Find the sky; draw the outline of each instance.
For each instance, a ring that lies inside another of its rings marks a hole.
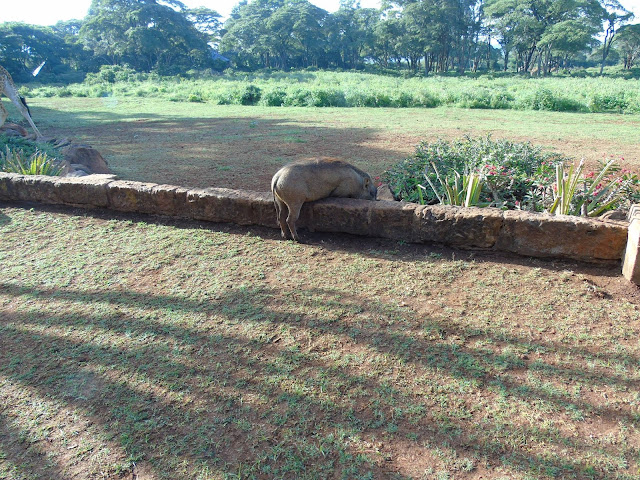
[[[0,10],[0,23],[10,21],[17,21],[37,25],[53,25],[61,20],[80,19],[85,18],[92,0],[0,0],[4,4]],[[233,8],[241,0],[180,0],[186,5],[191,8],[202,6],[215,10],[224,17],[228,16]],[[340,0],[309,0],[314,4],[330,12],[334,12],[339,8]],[[360,0],[360,6],[365,7],[380,8],[380,0]],[[635,0],[636,3],[640,4],[640,0]]]
[[[92,0],[1,0],[3,5],[0,11],[0,23],[10,21],[17,21],[37,25],[52,25],[62,20],[80,19],[85,18]],[[202,6],[207,7],[216,11],[225,17],[230,13],[233,6],[237,4],[240,0],[181,0],[184,4],[191,8]],[[309,0],[314,4],[330,12],[336,11],[339,7],[340,0]],[[640,0],[620,0],[621,4],[626,8],[634,12],[636,16],[636,21],[640,20]],[[378,8],[381,0],[360,0],[360,6]]]

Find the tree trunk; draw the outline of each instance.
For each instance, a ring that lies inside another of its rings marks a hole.
[[[615,33],[615,28],[610,19],[610,21],[605,34],[605,38],[603,44],[603,49],[602,62],[600,68],[600,75],[602,75],[605,64],[606,59],[608,55]]]

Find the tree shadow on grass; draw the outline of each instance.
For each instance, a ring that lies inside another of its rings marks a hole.
[[[17,478],[35,478],[64,480],[70,477],[62,472],[59,465],[54,461],[48,458],[46,448],[42,448],[37,444],[27,446],[28,441],[25,437],[24,429],[14,427],[14,420],[0,411],[0,450],[3,454],[0,458],[0,475],[3,471],[10,472]]]
[[[473,475],[473,471],[503,471],[540,478],[611,478],[613,463],[637,459],[638,445],[619,446],[588,441],[588,433],[633,424],[636,418],[626,409],[595,403],[586,396],[571,394],[571,387],[637,392],[638,382],[608,368],[585,372],[582,364],[593,358],[593,352],[581,347],[495,334],[492,330],[451,326],[384,301],[376,302],[335,289],[301,288],[290,292],[270,287],[232,287],[212,300],[197,300],[175,295],[75,289],[61,290],[2,283],[0,289],[6,297],[29,304],[61,303],[78,307],[65,313],[36,314],[18,310],[4,314],[0,326],[0,374],[19,389],[31,392],[32,399],[50,398],[90,419],[94,435],[129,461],[148,465],[159,478],[180,478],[186,464],[195,478],[198,471],[221,475],[243,474],[245,478],[359,478],[416,478],[428,470]],[[38,442],[23,444],[3,434],[1,450],[14,452],[14,464],[25,454],[38,457]],[[602,351],[600,357],[603,363],[631,362],[635,366],[640,359]],[[576,358],[575,367],[559,367],[547,361],[570,353]],[[521,352],[546,351],[546,356],[535,361],[523,360]],[[99,463],[99,445],[83,461]],[[584,433],[576,435],[556,424],[570,424]],[[20,402],[13,401],[4,415],[13,415]],[[498,344],[508,347],[500,352],[487,346]],[[586,420],[568,420],[565,411]],[[553,382],[567,385],[565,389],[548,387]],[[18,437],[34,428],[22,425]],[[525,421],[529,415],[538,416],[539,422]]]
[[[183,118],[154,114],[120,114],[113,112],[50,112],[45,115],[64,124],[75,117],[80,117],[79,125],[72,128],[53,128],[51,134],[72,138],[79,137],[99,150],[108,162],[112,170],[123,179],[202,188],[214,186],[268,192],[271,178],[282,165],[296,159],[312,157],[337,157],[351,162],[375,176],[407,156],[407,149],[405,145],[381,144],[371,141],[378,129],[367,127],[324,126],[310,121],[283,116],[278,118],[251,116],[220,118]]]

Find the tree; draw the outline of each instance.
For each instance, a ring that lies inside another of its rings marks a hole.
[[[582,50],[587,48],[598,31],[604,17],[604,11],[598,0],[486,0],[485,11],[505,52],[505,70],[508,51],[515,49],[517,56],[517,67],[524,72],[532,71],[536,58],[539,66],[538,72],[548,73],[554,52],[565,52],[569,49]]]
[[[343,68],[357,68],[362,62],[365,50],[372,55],[374,50],[376,25],[380,20],[379,10],[367,8],[361,8],[351,0],[342,1],[339,9],[334,14],[327,16],[326,29],[328,37],[328,43],[333,52],[332,58],[336,59],[338,65]]]
[[[600,69],[600,75],[602,75],[607,57],[609,53],[616,34],[617,28],[625,22],[633,18],[633,14],[625,9],[618,0],[599,0],[605,13],[604,17],[605,23],[605,36],[603,41],[602,58]]]
[[[0,23],[0,62],[12,75],[17,82],[25,82],[33,79],[32,73],[42,62],[46,61],[46,68],[41,73],[42,77],[64,74],[69,71],[69,63],[72,57],[70,45],[66,44],[63,37],[59,35],[50,27],[43,27],[14,22]]]
[[[253,68],[259,65],[269,68],[272,66],[271,59],[271,48],[267,26],[267,21],[273,13],[284,5],[284,0],[255,0],[249,3],[245,0],[233,8],[230,18],[225,24],[226,32],[222,38],[220,49],[226,55],[235,57],[237,65]]]
[[[296,11],[292,12],[294,19],[291,35],[295,41],[297,49],[301,55],[300,62],[303,67],[314,66],[318,66],[326,46],[326,36],[322,27],[328,12],[305,1],[299,3],[298,9],[294,7]]]
[[[186,17],[195,27],[198,31],[205,35],[209,43],[213,43],[216,47],[219,42],[219,38],[222,25],[220,21],[221,15],[214,10],[204,7],[197,7],[199,8],[191,9],[186,11]]]
[[[173,72],[194,67],[202,67],[210,64],[208,37],[196,29],[194,24],[188,19],[188,11],[182,3],[176,0],[163,0],[161,4],[155,0],[93,0],[86,20],[80,31],[80,37],[85,46],[111,64],[128,64],[137,70],[148,71],[154,69],[158,71]]]
[[[625,25],[619,29],[616,44],[617,49],[619,50],[623,59],[625,69],[631,69],[638,58],[640,58],[640,24]]]

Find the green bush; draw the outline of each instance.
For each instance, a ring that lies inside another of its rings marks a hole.
[[[0,155],[8,149],[11,151],[18,151],[22,153],[22,155],[28,157],[37,152],[45,153],[49,158],[61,158],[62,156],[60,150],[49,143],[37,143],[34,141],[23,137],[13,136],[9,136],[2,134],[0,136]]]
[[[126,65],[122,66],[118,65],[102,65],[97,73],[88,73],[85,79],[85,83],[90,84],[125,82],[133,82],[142,80],[146,78],[146,75],[138,72]]]
[[[240,99],[239,103],[242,105],[256,105],[260,99],[261,95],[261,89],[256,86],[252,84],[246,86],[240,95]]]
[[[623,92],[617,92],[615,93],[594,93],[589,102],[589,109],[593,112],[608,112],[612,111],[623,112],[629,107],[629,103]]]
[[[552,91],[546,88],[540,88],[534,92],[533,96],[531,100],[531,105],[532,109],[537,110],[548,110],[552,111],[555,110],[556,104],[556,100],[554,95]]]
[[[97,73],[87,75],[84,83],[56,87],[48,86],[32,87],[29,97],[76,96],[102,97],[107,95],[169,98],[174,101],[207,101],[218,104],[318,107],[423,107],[428,108],[445,105],[467,108],[474,108],[634,113],[640,111],[640,82],[637,78],[611,75],[603,77],[589,75],[579,78],[578,72],[560,76],[532,78],[494,73],[489,75],[445,76],[387,75],[358,72],[318,71],[314,69],[288,72],[259,71],[249,74],[231,71],[215,76],[191,72],[191,78],[161,76],[156,73],[146,74],[136,72],[125,66],[105,66]]]
[[[284,105],[287,94],[285,90],[281,88],[277,88],[265,91],[261,97],[260,104],[266,106],[280,106]]]
[[[475,139],[467,136],[462,139],[451,142],[440,140],[433,142],[423,142],[418,145],[414,155],[394,166],[383,174],[383,180],[388,183],[395,197],[410,202],[420,202],[422,194],[424,203],[436,203],[439,196],[445,196],[445,190],[434,192],[421,190],[419,186],[425,183],[425,174],[436,187],[443,184],[444,180],[438,179],[435,172],[446,178],[453,178],[456,171],[460,174],[479,172],[485,177],[485,191],[480,199],[495,206],[507,208],[527,208],[538,211],[542,208],[531,194],[541,186],[549,183],[553,175],[555,164],[565,162],[565,158],[558,154],[545,152],[529,143],[516,143],[503,140],[494,140],[489,136]]]

